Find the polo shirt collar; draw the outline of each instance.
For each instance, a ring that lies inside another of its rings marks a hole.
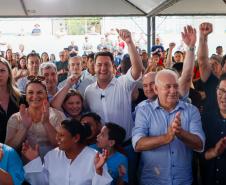
[[[172,112],[177,111],[181,109],[185,109],[185,103],[184,105],[183,101],[178,100],[176,107],[171,111],[169,112]],[[157,97],[156,100],[153,101],[153,108],[156,109],[163,109],[159,103],[159,99]]]

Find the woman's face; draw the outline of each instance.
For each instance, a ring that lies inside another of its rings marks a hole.
[[[8,84],[7,83],[9,76],[9,72],[7,66],[1,62],[0,63],[0,86],[4,86]]]
[[[48,57],[49,58],[47,53],[43,53],[42,56],[42,58],[43,62],[47,62],[48,61]]]
[[[7,50],[6,55],[7,59],[13,58],[12,57],[12,50],[8,49],[10,50]]]
[[[63,107],[69,115],[73,118],[75,118],[81,114],[83,106],[83,104],[80,97],[76,95],[72,96],[71,95],[65,103],[63,103]]]
[[[23,57],[22,60],[21,58],[19,62],[21,67],[23,70],[26,66],[26,61]]]
[[[29,107],[38,108],[42,107],[43,106],[43,102],[47,100],[47,93],[45,89],[41,84],[36,83],[32,83],[28,85],[26,91],[26,99],[29,105]]]
[[[75,137],[72,136],[66,129],[61,126],[57,128],[57,131],[56,138],[59,149],[65,151],[69,150],[75,143],[76,141]]]

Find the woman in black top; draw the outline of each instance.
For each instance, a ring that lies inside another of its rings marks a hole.
[[[10,116],[14,113],[19,111],[19,108],[20,94],[16,87],[15,88],[13,80],[14,81],[12,77],[12,71],[10,65],[4,58],[0,57],[0,142],[3,143],[4,143],[6,134],[6,128],[7,122]]]

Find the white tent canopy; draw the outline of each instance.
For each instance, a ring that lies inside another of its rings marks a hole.
[[[226,15],[226,4],[221,0],[6,0],[0,0],[0,17],[57,17],[90,16],[141,16],[164,15]]]

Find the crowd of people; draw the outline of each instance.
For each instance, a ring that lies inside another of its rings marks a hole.
[[[55,60],[54,56],[49,57],[48,53],[44,52],[41,56],[33,50],[28,56],[14,54],[11,49],[6,50],[4,57],[0,57],[0,185],[18,185],[22,184],[41,185],[92,185],[182,185],[226,185],[226,179],[226,59],[221,46],[216,46],[216,53],[209,55],[208,44],[208,36],[213,32],[213,24],[205,22],[199,25],[198,31],[190,25],[185,26],[181,33],[181,37],[186,47],[184,51],[174,51],[175,43],[170,43],[169,48],[165,50],[158,38],[149,55],[145,50],[139,50],[133,41],[130,31],[123,29],[117,30],[118,35],[120,52],[111,51],[111,43],[100,45],[98,52],[93,53],[88,43],[84,48],[84,55],[79,56],[77,47],[73,44],[59,52],[59,61]],[[128,49],[128,54],[122,53],[125,45]]]

